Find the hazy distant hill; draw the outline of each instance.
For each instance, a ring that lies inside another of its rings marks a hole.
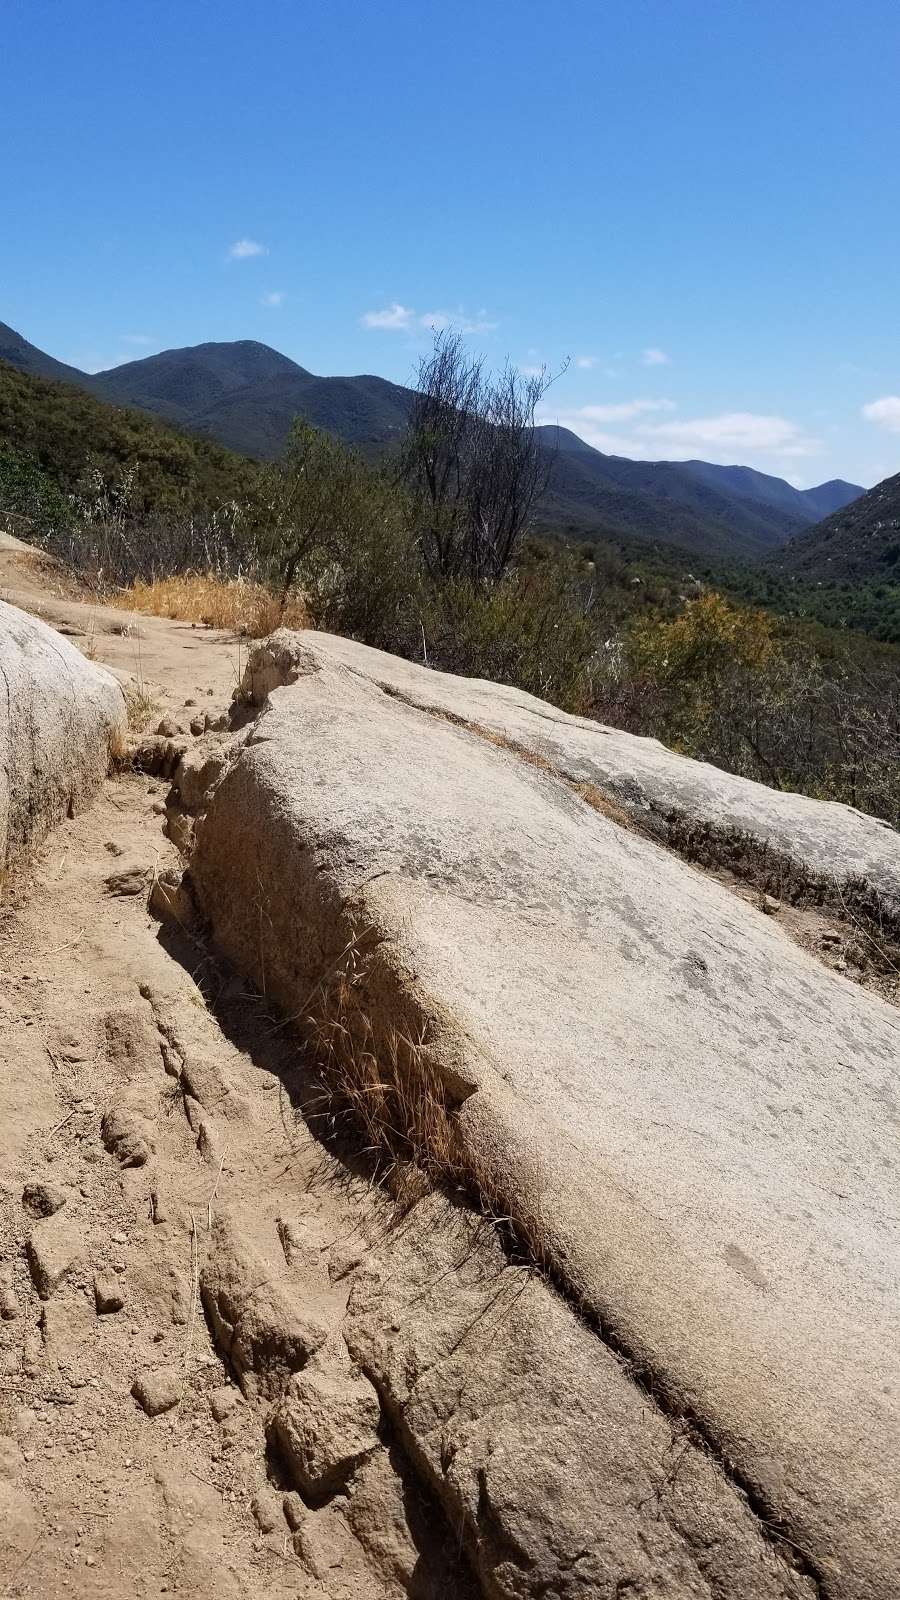
[[[881,580],[900,584],[900,473],[883,481],[857,499],[794,538],[777,556],[777,571],[826,583]]]
[[[113,404],[139,407],[244,454],[270,460],[280,454],[293,418],[299,415],[369,453],[391,444],[404,433],[412,391],[373,375],[318,377],[268,346],[252,341],[205,344],[164,352],[91,375],[61,365],[0,324],[0,356],[25,371],[68,381]],[[567,430],[544,427],[540,433],[556,457],[551,488],[539,510],[540,526],[573,537],[625,536],[677,544],[699,556],[757,558],[769,554],[818,517],[863,491],[838,481],[800,492],[784,481],[740,466],[722,467],[702,462],[645,462],[604,455]]]
[[[823,518],[858,497],[863,491],[861,487],[836,479],[807,490],[799,490],[784,480],[743,466],[721,466],[700,461],[690,461],[681,464],[684,469],[718,491],[765,504],[803,521]]]

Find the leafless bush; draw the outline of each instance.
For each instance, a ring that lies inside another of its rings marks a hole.
[[[488,373],[481,357],[470,355],[460,334],[447,329],[435,335],[433,352],[421,362],[402,462],[403,477],[420,499],[421,546],[429,572],[440,577],[466,577],[474,582],[499,578],[506,572],[527,529],[534,504],[548,487],[554,457],[535,429],[535,411],[552,380],[546,371],[526,376],[508,362],[497,377]]]

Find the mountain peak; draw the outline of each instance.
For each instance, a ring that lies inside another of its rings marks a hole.
[[[310,377],[307,370],[267,345],[251,340],[209,342],[194,346],[169,349],[150,356],[127,362],[94,375],[90,386],[104,398],[141,407],[173,420],[186,423],[196,413],[205,411],[229,395],[256,383],[288,375],[298,379]]]

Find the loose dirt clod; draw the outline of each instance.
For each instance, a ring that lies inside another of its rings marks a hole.
[[[118,1279],[109,1275],[95,1276],[94,1285],[95,1304],[98,1315],[110,1315],[119,1312],[125,1304],[125,1293]]]
[[[34,1216],[49,1217],[62,1208],[66,1203],[67,1193],[60,1185],[43,1181],[33,1181],[25,1185],[22,1195],[22,1206]]]
[[[37,1224],[30,1234],[27,1245],[28,1260],[35,1286],[42,1300],[48,1299],[76,1266],[82,1255],[84,1242],[81,1230],[73,1223],[56,1214]]]
[[[155,1371],[148,1371],[141,1374],[136,1378],[132,1387],[132,1393],[148,1416],[155,1417],[171,1409],[178,1404],[181,1394],[180,1376],[174,1368],[162,1368]]]

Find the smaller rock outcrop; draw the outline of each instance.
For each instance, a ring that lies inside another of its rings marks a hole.
[[[0,872],[38,845],[52,827],[91,798],[106,775],[111,759],[124,749],[127,719],[123,692],[112,675],[87,660],[73,645],[44,623],[10,605],[0,601]]]

